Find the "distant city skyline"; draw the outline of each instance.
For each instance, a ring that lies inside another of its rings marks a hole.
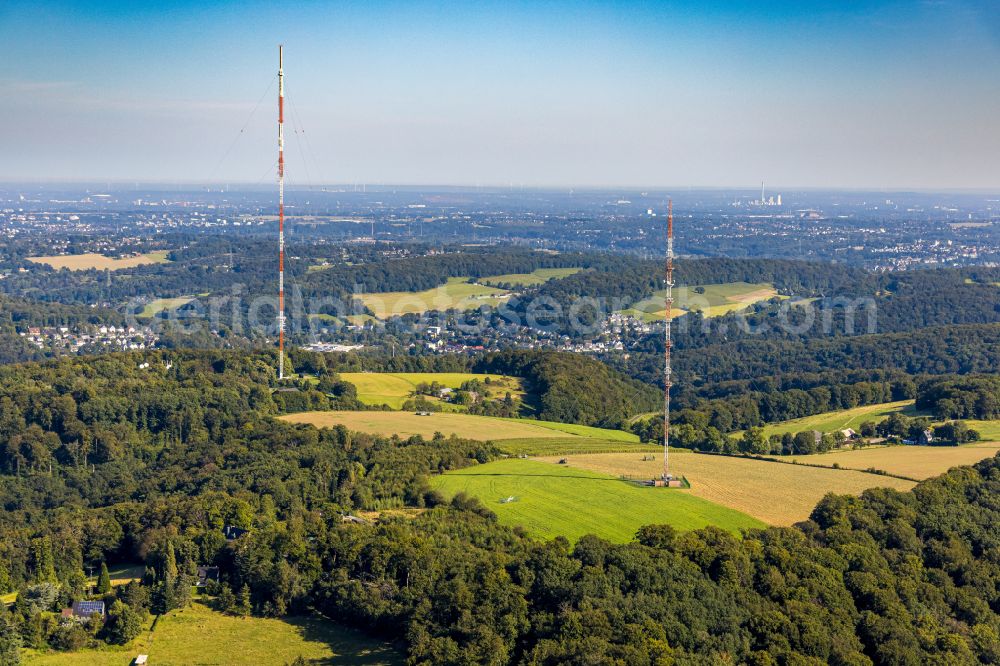
[[[287,97],[286,134],[289,187],[318,183],[556,187],[659,187],[758,188],[762,178],[776,188],[879,189],[1000,189],[1000,14],[989,0],[715,3],[565,2],[535,3],[305,3],[297,6],[184,0],[148,6],[131,2],[8,2],[0,4],[0,82],[8,93],[0,98],[0,181],[224,182],[261,185],[274,181],[277,45],[285,43]]]

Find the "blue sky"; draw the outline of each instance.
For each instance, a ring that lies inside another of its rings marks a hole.
[[[936,0],[901,2],[404,2],[26,2],[7,0],[0,4],[0,156],[0,180],[43,179],[259,183],[273,179],[276,45],[284,42],[289,105],[288,152],[290,183],[521,184],[535,186],[747,186],[765,180],[779,187],[1000,188],[1000,6],[993,0]]]

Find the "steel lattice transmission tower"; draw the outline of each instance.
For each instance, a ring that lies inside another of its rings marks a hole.
[[[668,203],[665,279],[665,287],[666,291],[665,300],[665,327],[664,384],[663,465],[663,481],[668,481],[671,477],[669,469],[669,437],[670,415],[670,392],[672,384],[671,369],[671,332],[673,301],[672,289],[674,285],[673,274],[673,261],[674,257],[673,244],[673,226],[672,199]]]
[[[283,118],[284,96],[283,73],[283,46],[279,44],[278,93],[278,189],[279,263],[278,308],[277,316],[279,345],[278,380],[284,380],[284,346],[285,324],[284,289],[284,141]]]

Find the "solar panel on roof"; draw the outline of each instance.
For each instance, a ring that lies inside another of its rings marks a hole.
[[[81,601],[74,604],[74,609],[77,614],[89,615],[93,613],[103,614],[104,610],[104,601]]]

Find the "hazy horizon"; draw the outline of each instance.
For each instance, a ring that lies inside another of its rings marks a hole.
[[[370,193],[401,189],[423,192],[442,190],[497,192],[516,192],[521,190],[535,192],[621,193],[626,194],[640,193],[649,195],[680,194],[695,192],[742,192],[752,196],[760,193],[761,183],[742,185],[656,185],[631,184],[609,185],[489,184],[437,183],[360,183],[328,182],[312,183],[286,184],[286,192],[307,192],[322,188],[332,191],[364,194],[365,187]],[[0,188],[27,187],[57,187],[98,189],[109,186],[113,192],[139,188],[153,189],[160,187],[178,191],[202,190],[215,192],[228,191],[272,191],[276,186],[269,181],[253,183],[237,181],[141,181],[119,179],[77,180],[59,179],[0,180]],[[909,187],[837,187],[784,185],[779,183],[771,184],[764,182],[766,194],[791,193],[842,193],[919,194],[923,195],[942,194],[1000,195],[1000,187],[913,188]]]
[[[12,2],[0,5],[0,79],[3,84],[0,180],[12,183],[131,183],[262,186],[274,180],[277,44],[284,43],[287,92],[286,139],[289,187],[358,185],[556,189],[748,189],[774,189],[870,191],[1000,191],[1000,17],[988,0],[865,1],[854,3],[725,3],[553,2],[540,7],[530,3],[313,3],[279,8],[260,2],[167,2],[153,8],[126,2]]]

